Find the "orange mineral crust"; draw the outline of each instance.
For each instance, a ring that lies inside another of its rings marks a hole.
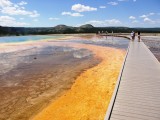
[[[122,64],[125,55],[125,51],[120,49],[105,47],[90,45],[69,43],[68,46],[71,46],[77,48],[83,48],[91,50],[95,55],[96,58],[102,59],[102,62],[100,63],[96,66],[85,71],[79,76],[77,78],[69,91],[68,91],[63,95],[54,101],[33,118],[33,120],[103,120],[113,92]]]

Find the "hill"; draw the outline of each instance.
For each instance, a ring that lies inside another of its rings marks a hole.
[[[90,24],[86,24],[79,27],[75,27],[63,25],[58,25],[54,27],[33,27],[35,28],[27,27],[8,27],[0,26],[0,36],[18,35],[30,35],[47,34],[63,34],[80,33],[98,33],[98,31],[109,32],[110,34],[113,30],[114,33],[128,33],[132,31],[132,30],[136,31],[140,31],[146,33],[160,33],[160,28],[137,28],[121,27],[95,27]]]

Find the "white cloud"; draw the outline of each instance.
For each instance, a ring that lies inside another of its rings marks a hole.
[[[137,18],[136,17],[132,16],[131,16],[128,18],[133,20]]]
[[[15,19],[15,18],[8,16],[0,16],[0,20],[1,22],[4,21],[14,21]]]
[[[27,15],[31,17],[38,17],[40,14],[36,11],[34,10],[33,12],[27,11],[21,8],[10,7],[6,7],[2,9],[1,12],[5,14],[12,15]]]
[[[112,19],[110,20],[106,20],[105,19],[106,23],[113,25],[120,24],[122,23],[118,20],[116,19]]]
[[[50,18],[47,19],[51,20],[59,20],[59,18],[55,18],[50,17]]]
[[[144,18],[155,15],[156,14],[152,12],[151,13],[144,15],[139,16],[142,18]]]
[[[18,5],[26,5],[28,3],[24,1],[20,1],[22,2],[18,3]]]
[[[81,12],[90,11],[97,11],[97,8],[92,7],[83,5],[81,4],[76,4],[72,6],[71,10],[73,10],[77,12]]]
[[[145,19],[144,17],[144,22],[151,23],[152,23],[152,24],[156,22],[152,20],[151,19],[146,17]]]
[[[35,10],[34,11],[29,13],[29,16],[32,17],[37,17],[41,15]]]
[[[0,25],[3,26],[18,26],[18,27],[23,26],[27,26],[30,24],[23,22],[17,22],[15,18],[8,16],[0,16]]]
[[[75,17],[82,17],[85,16],[79,13],[75,13],[67,12],[62,12],[62,15],[67,15]]]
[[[155,15],[156,14],[152,12],[148,14],[150,15],[149,16]]]
[[[5,14],[14,15],[25,15],[30,14],[26,11],[21,9],[18,9],[14,6],[8,6],[3,8],[2,8],[1,12]]]
[[[148,16],[146,15],[143,15],[139,17],[143,18],[146,18]]]
[[[129,19],[133,21],[130,23],[138,23],[140,21],[137,21],[135,16],[130,16]]]
[[[140,21],[134,20],[133,19],[132,23],[138,23]]]
[[[13,3],[8,0],[0,0],[0,12],[4,14],[11,15],[26,15],[30,17],[38,17],[40,15],[35,9],[34,11],[30,11],[26,10],[24,6],[22,6],[28,3],[24,1],[21,1],[21,2],[17,4]]]
[[[115,19],[110,19],[112,20],[105,20],[101,21],[97,20],[92,20],[85,23],[86,24],[93,24],[91,25],[99,27],[110,26],[117,26],[121,25],[121,22],[119,20]]]
[[[140,18],[142,18],[145,23],[150,24],[156,24],[157,23],[158,25],[159,21],[160,20],[153,19],[155,20],[148,18],[154,15],[159,15],[153,12],[149,12],[151,13],[145,14],[140,16]]]
[[[105,6],[99,6],[99,8],[103,9],[107,7]]]
[[[136,0],[133,0],[133,2],[136,2]]]
[[[0,7],[12,6],[14,4],[8,0],[0,0]]]
[[[109,5],[113,5],[114,6],[119,4],[116,2],[108,2]]]
[[[150,21],[150,19],[148,18],[144,18],[144,21]]]

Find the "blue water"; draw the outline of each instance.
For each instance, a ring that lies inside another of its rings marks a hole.
[[[86,44],[90,44],[102,46],[114,47],[123,48],[127,48],[128,46],[129,40],[125,38],[117,37],[112,38],[112,37],[95,37],[88,39],[84,40],[80,38],[79,40],[74,40],[70,39],[72,40],[69,39],[66,41],[71,42],[76,42]],[[0,43],[14,43],[19,42],[32,41],[36,41],[48,39],[55,39],[55,40],[59,38],[63,38],[65,36],[61,35],[58,36],[58,35],[53,36],[49,35],[31,35],[29,36],[14,36],[8,37],[10,36],[4,37],[0,37]]]
[[[37,35],[33,36],[35,35],[31,35],[29,36],[14,36],[0,37],[0,43],[6,43],[19,42],[32,41],[36,41],[44,39],[45,39],[60,38],[64,36],[56,36],[42,35]]]

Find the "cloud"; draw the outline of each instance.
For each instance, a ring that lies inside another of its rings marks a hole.
[[[1,8],[8,6],[12,6],[14,4],[8,0],[0,0],[0,7],[3,7]]]
[[[138,23],[140,21],[134,20],[133,19],[132,23]]]
[[[144,22],[151,23],[152,23],[152,24],[156,22],[152,20],[151,19],[146,17],[145,19],[144,17]]]
[[[50,17],[50,18],[47,19],[51,20],[59,20],[59,18],[55,18]]]
[[[146,16],[148,15],[142,15],[139,17],[144,18],[148,17]]]
[[[17,4],[13,3],[8,0],[0,0],[0,12],[4,14],[11,15],[26,15],[30,17],[37,17],[41,15],[36,11],[37,10],[31,11],[26,10],[24,6],[22,6],[27,4],[27,2],[23,1],[21,1],[21,2]]]
[[[148,18],[144,18],[144,21],[152,21]]]
[[[133,0],[133,2],[136,2],[136,0]]]
[[[128,18],[133,20],[137,18],[136,17],[132,16],[131,16]]]
[[[156,14],[152,12],[148,14],[150,15],[149,16],[155,15]]]
[[[109,5],[113,5],[114,6],[119,4],[116,2],[108,2]]]
[[[90,11],[97,11],[97,8],[92,7],[83,5],[81,4],[76,4],[72,6],[71,10],[73,10],[77,12],[81,12]]]
[[[79,13],[75,13],[67,12],[62,12],[62,15],[67,15],[75,17],[82,17],[85,16]]]
[[[152,12],[151,13],[144,15],[139,16],[142,18],[145,18],[156,14]]]
[[[150,16],[157,15],[157,14],[153,12],[149,12],[151,13],[145,14],[140,16],[140,18],[142,18],[145,23],[150,24],[156,24],[157,23],[158,25],[159,21],[160,20],[153,20],[149,18]]]
[[[37,17],[41,15],[35,10],[34,11],[29,13],[29,16],[32,17]]]
[[[30,24],[23,22],[17,22],[15,18],[8,16],[0,16],[0,25],[3,26],[18,26],[18,27],[23,26],[27,26]]]
[[[35,10],[33,12],[27,11],[25,9],[13,7],[6,7],[2,9],[1,12],[5,14],[12,15],[28,15],[30,17],[37,17],[41,15]]]
[[[105,6],[99,6],[99,8],[104,9],[107,7]]]
[[[121,22],[119,20],[115,19],[111,19],[109,20],[105,20],[101,21],[97,20],[92,20],[85,23],[86,24],[93,24],[91,25],[99,27],[110,26],[117,26],[121,25]]]
[[[22,2],[18,3],[18,5],[26,5],[28,3],[24,1],[20,1]]]

